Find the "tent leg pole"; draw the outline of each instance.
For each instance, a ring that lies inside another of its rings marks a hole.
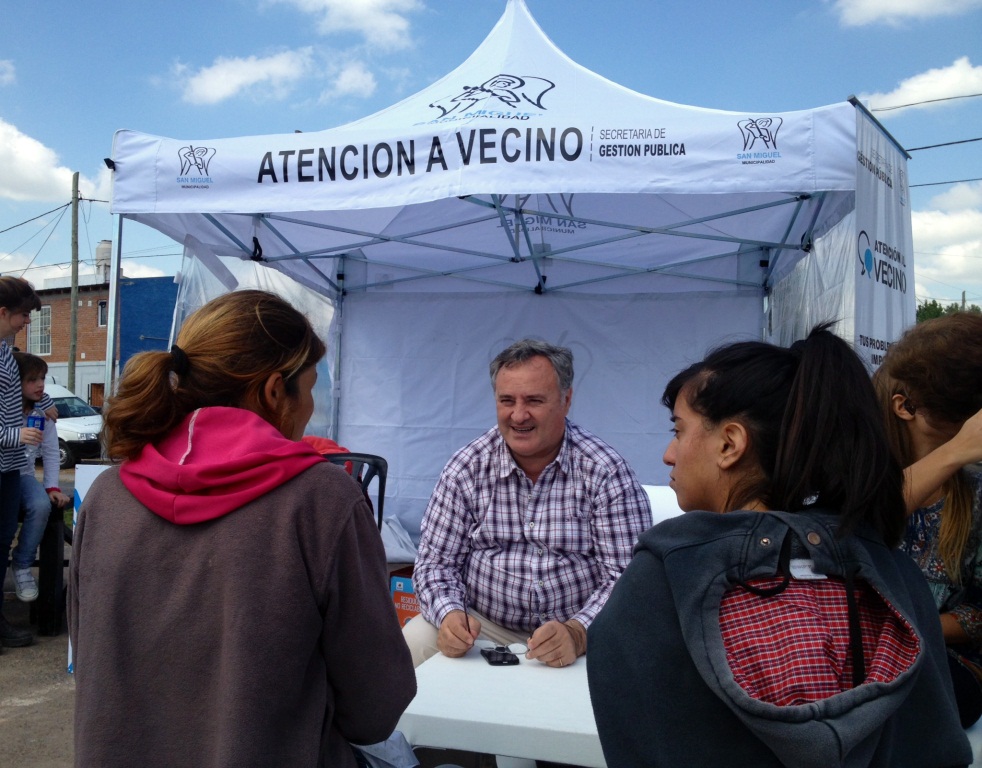
[[[119,319],[119,286],[121,274],[121,255],[123,231],[123,216],[118,214],[118,221],[116,241],[115,247],[112,252],[109,279],[106,360],[104,376],[104,398],[108,398],[114,391],[114,379]]]

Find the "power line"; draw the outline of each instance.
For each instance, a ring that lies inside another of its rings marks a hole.
[[[63,205],[27,220],[11,226],[3,230],[0,230],[0,234],[2,234],[48,215],[59,210],[69,207],[72,203],[67,203]]]
[[[960,99],[977,97],[982,96],[982,93],[969,94],[946,97],[921,101],[908,104],[885,107],[874,108],[870,108],[870,112],[883,112],[912,107],[930,103],[934,103]]]
[[[65,269],[69,267],[72,262],[59,262],[55,263],[42,264],[25,268],[20,268],[10,271],[33,271],[52,268]],[[121,256],[124,261],[139,259],[143,260],[155,258],[169,258],[182,255],[178,252],[147,255],[134,255],[130,254]],[[80,264],[95,267],[95,262],[94,258],[88,259],[80,259]]]
[[[943,185],[962,183],[968,183],[978,181],[982,181],[982,177],[958,180],[936,182],[916,184],[909,185],[909,188]]]
[[[21,271],[21,276],[29,269],[54,233],[58,224],[64,216],[68,206],[64,206],[58,219],[51,228],[47,236],[30,261]]]
[[[982,137],[949,142],[938,144],[914,148],[908,148],[904,151],[911,152],[927,149],[943,147],[969,143],[978,141],[982,141]]]
[[[7,229],[0,230],[0,235],[19,227],[37,220],[62,209],[69,207],[72,203],[70,202],[56,208],[6,228]],[[107,203],[110,201],[90,199],[79,196],[79,202],[100,203]]]
[[[946,297],[937,297],[916,295],[915,298],[918,303],[927,303],[934,301],[944,306],[957,305],[961,305],[961,297],[956,298]],[[978,301],[979,297],[966,296],[965,301],[966,305],[971,305]]]

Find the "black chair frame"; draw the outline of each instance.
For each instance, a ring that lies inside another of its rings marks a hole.
[[[352,463],[352,476],[361,487],[370,505],[372,504],[369,494],[369,487],[373,479],[378,478],[377,507],[375,511],[379,530],[381,530],[383,522],[383,510],[387,471],[387,462],[383,457],[372,454],[350,452],[325,454],[324,458],[334,464],[343,466],[348,462]]]

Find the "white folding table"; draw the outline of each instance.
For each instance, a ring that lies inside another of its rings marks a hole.
[[[418,692],[397,726],[412,746],[458,749],[481,753],[542,760],[592,768],[606,768],[589,696],[585,656],[568,667],[554,668],[521,657],[518,666],[495,667],[488,664],[475,648],[462,658],[452,659],[438,654],[416,668]]]

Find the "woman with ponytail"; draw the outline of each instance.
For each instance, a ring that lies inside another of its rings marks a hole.
[[[640,537],[634,557],[589,632],[591,696],[607,764],[613,766],[868,766],[956,766],[971,763],[971,750],[959,723],[945,664],[943,642],[929,591],[912,561],[896,548],[905,526],[901,467],[891,455],[867,372],[851,348],[822,325],[788,349],[756,341],[724,346],[672,378],[661,401],[671,411],[674,437],[664,455],[683,515],[655,526]]]
[[[963,727],[971,726],[982,714],[982,468],[975,464],[982,458],[982,314],[958,313],[918,323],[891,346],[873,379],[893,453],[906,470],[907,520],[902,547],[920,567],[934,595],[948,652],[948,661]]]
[[[119,464],[100,474],[86,495],[75,530],[69,582],[69,627],[75,667],[75,765],[84,766],[288,768],[357,765],[352,745],[386,740],[415,691],[414,671],[388,592],[385,556],[373,515],[361,490],[341,468],[326,462],[300,438],[313,410],[312,389],[324,346],[305,317],[276,295],[250,289],[215,298],[188,318],[170,352],[144,352],[131,360],[104,412],[105,451]]]

